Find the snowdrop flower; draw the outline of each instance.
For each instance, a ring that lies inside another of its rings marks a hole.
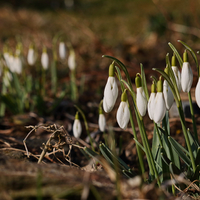
[[[137,89],[136,100],[136,104],[139,112],[142,117],[146,114],[147,106],[147,100],[141,83],[141,78],[138,74],[135,79],[135,83],[137,88],[136,91]]]
[[[118,88],[115,77],[114,76],[114,62],[110,65],[109,70],[109,76],[104,90],[103,107],[104,111],[107,113],[109,113],[113,108],[117,98],[118,94]]]
[[[174,97],[171,89],[169,86],[168,82],[165,80],[164,79],[163,86],[163,92],[166,106],[167,111],[168,109],[169,111],[172,106],[174,101]],[[169,69],[167,66],[164,71],[168,74],[169,73]]]
[[[117,121],[120,127],[120,128],[125,129],[126,129],[128,123],[130,118],[130,113],[128,105],[127,98],[126,90],[122,93],[121,98],[121,102],[119,107],[117,111]]]
[[[79,138],[80,138],[81,132],[82,132],[82,128],[79,118],[78,111],[75,116],[75,118],[73,126],[73,131],[74,137]]]
[[[21,59],[19,55],[16,55],[13,59],[13,72],[15,72],[19,74],[21,74],[22,70],[22,63]]]
[[[66,57],[66,47],[64,42],[62,40],[59,44],[59,55],[62,60],[64,60]]]
[[[35,64],[37,55],[36,56],[35,48],[34,50],[33,45],[30,45],[28,52],[27,58],[28,64],[32,66],[33,65]]]
[[[184,61],[183,63],[181,75],[181,84],[183,92],[187,92],[187,94],[190,90],[192,85],[193,79],[193,75],[191,67],[188,61],[188,55],[186,51],[185,51],[183,55],[183,61]]]
[[[99,117],[98,122],[100,131],[103,132],[104,132],[106,127],[106,123],[105,114],[104,116],[103,111],[101,107],[99,109]]]
[[[177,88],[178,86],[178,91],[181,92],[181,76],[180,71],[179,71],[177,66],[176,65],[176,58],[174,54],[172,57],[172,62],[171,66],[172,64],[172,69],[176,80]]]
[[[155,123],[160,123],[164,117],[166,112],[166,106],[164,97],[163,92],[163,84],[161,78],[160,79],[157,84],[157,92],[155,100],[154,110],[153,119]]]
[[[44,70],[46,70],[48,68],[49,62],[49,57],[48,56],[46,47],[44,47],[43,50],[41,57],[41,63]]]
[[[151,92],[150,97],[148,103],[148,114],[150,119],[153,120],[154,107],[156,94],[156,88],[154,80],[151,86]]]
[[[76,66],[75,55],[75,53],[73,49],[71,49],[70,52],[68,59],[68,65],[70,70],[74,70]]]

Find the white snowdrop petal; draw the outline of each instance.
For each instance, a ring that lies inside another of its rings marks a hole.
[[[117,121],[119,125],[122,129],[125,129],[126,128],[130,118],[130,114],[127,102],[122,101],[120,104],[120,105],[117,111]]]
[[[200,79],[199,77],[195,90],[195,96],[197,105],[200,107]]]
[[[82,130],[81,124],[79,119],[75,119],[74,122],[73,127],[73,131],[74,137],[79,138],[81,134]]]
[[[160,123],[164,117],[166,112],[166,106],[163,93],[161,92],[157,92],[155,102],[155,107],[154,107],[155,109],[153,118],[155,123]]]
[[[174,101],[174,97],[170,87],[169,86],[166,80],[164,80],[163,85],[163,93],[166,105],[166,109],[169,110],[171,108]]]
[[[148,103],[148,114],[150,119],[153,120],[154,105],[155,104],[154,100],[155,102],[156,93],[153,93],[153,91],[150,95],[150,97]]]
[[[68,59],[68,65],[70,70],[74,70],[76,67],[75,54],[74,52],[71,52]]]
[[[188,62],[184,62],[183,65],[181,75],[181,84],[183,92],[187,92],[187,94],[190,90],[192,85],[193,79],[193,74],[189,63]]]
[[[99,118],[98,122],[100,131],[103,132],[105,131],[106,126],[106,122],[105,115],[103,114],[99,114]]]
[[[29,48],[28,52],[27,59],[29,65],[34,65],[36,60],[36,54],[34,49],[33,48]]]
[[[61,59],[65,59],[66,57],[66,50],[65,43],[64,42],[60,42],[59,45],[59,55]]]
[[[117,84],[115,78],[116,77],[108,77],[108,79],[104,90],[103,107],[104,111],[108,113],[109,112],[113,109],[115,103],[118,95],[118,89]]]
[[[42,67],[46,70],[48,68],[49,62],[49,58],[47,52],[43,52],[41,56],[41,61]]]
[[[138,110],[141,116],[144,116],[146,114],[147,104],[147,100],[142,87],[141,87],[137,88],[136,102]]]
[[[181,90],[181,76],[180,71],[179,71],[177,66],[172,66],[172,70],[173,70],[176,81],[176,82],[178,89],[179,93]]]

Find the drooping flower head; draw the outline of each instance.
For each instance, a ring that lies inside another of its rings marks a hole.
[[[80,138],[81,132],[82,132],[82,128],[79,118],[78,111],[75,116],[75,118],[73,126],[73,131],[74,137],[79,138]]]
[[[166,111],[166,105],[163,93],[163,84],[161,78],[161,76],[159,80],[157,83],[157,92],[155,100],[154,110],[153,119],[155,123],[160,123],[163,119],[165,115]]]
[[[49,57],[48,56],[46,47],[43,47],[43,51],[41,57],[41,63],[44,70],[48,69],[49,61]]]
[[[181,73],[181,84],[183,92],[187,92],[187,94],[190,90],[192,85],[193,79],[193,73],[189,62],[188,61],[188,55],[186,50],[183,55],[183,62],[184,60]]]
[[[75,51],[71,48],[69,53],[68,62],[68,66],[70,70],[74,70],[76,67],[76,66]]]
[[[199,77],[195,90],[195,96],[196,102],[199,108],[200,108],[200,77]]]
[[[115,68],[114,66],[114,62],[110,65],[109,70],[109,76],[104,90],[103,107],[104,111],[107,113],[109,113],[113,108],[115,104],[118,94],[118,88],[115,77],[114,76],[114,72]]]
[[[59,55],[62,60],[64,60],[66,57],[66,47],[64,42],[62,40],[59,44]]]
[[[32,43],[29,47],[27,58],[28,64],[32,66],[33,65],[35,64],[37,57],[37,55],[34,47]]]
[[[137,74],[135,79],[136,89],[137,87],[136,91],[137,89],[136,100],[136,104],[139,112],[142,117],[146,114],[147,106],[147,99],[144,92],[141,81],[141,78],[139,74]]]
[[[177,87],[179,92],[181,92],[181,75],[179,70],[177,66],[176,65],[176,58],[174,54],[172,57],[172,59],[171,64],[172,68],[176,81]]]
[[[155,103],[156,91],[156,85],[154,80],[151,86],[151,92],[150,97],[148,103],[148,114],[150,119],[153,120],[154,107]]]
[[[126,129],[128,123],[130,118],[130,113],[128,104],[127,100],[127,96],[126,91],[125,89],[121,96],[121,102],[119,107],[117,111],[117,121],[120,127],[120,128],[125,129]]]
[[[170,110],[170,109],[172,106],[174,101],[174,97],[171,89],[169,86],[168,82],[165,80],[164,79],[163,86],[163,92],[166,105],[166,109],[169,110]],[[169,74],[169,67],[167,66],[164,71],[165,71],[166,74]]]
[[[103,111],[101,105],[99,107],[99,117],[98,122],[99,128],[101,132],[104,132],[106,127],[106,123],[105,114],[104,116]]]

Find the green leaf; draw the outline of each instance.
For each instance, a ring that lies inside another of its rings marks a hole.
[[[197,155],[195,159],[195,163],[196,165],[200,165],[200,147],[198,147],[197,151]]]
[[[133,139],[137,144],[143,151],[145,154],[145,150],[143,146],[134,138]]]
[[[187,131],[189,138],[190,143],[193,154],[194,157],[198,156],[197,155],[197,150],[199,146],[194,137],[190,132],[189,129]]]
[[[122,159],[114,155],[110,149],[103,143],[99,145],[100,149],[100,150],[102,154],[106,159],[106,160],[112,164],[112,165],[114,164],[113,159],[116,159],[119,163],[120,168],[125,170],[129,170],[130,169]]]
[[[175,54],[181,68],[182,68],[183,62],[182,58],[174,46],[169,42],[168,44],[171,48]]]
[[[187,152],[188,156],[189,155],[189,151],[188,153],[186,149],[185,149],[177,142],[172,138],[170,137],[168,137],[170,142],[172,146],[176,151],[177,153],[180,157],[185,163],[188,167],[191,167],[191,161],[186,155],[184,152],[184,151]]]
[[[199,164],[196,168],[195,172],[192,178],[191,177],[191,181],[198,180],[200,180],[200,166]]]
[[[156,129],[154,125],[153,139],[152,142],[152,153],[154,160],[156,157],[157,151],[159,147],[159,143],[160,145],[157,134],[156,133]]]

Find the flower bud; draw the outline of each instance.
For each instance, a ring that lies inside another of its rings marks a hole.
[[[125,129],[126,129],[128,123],[130,118],[130,113],[128,105],[127,98],[126,89],[122,94],[121,98],[121,102],[119,107],[117,111],[117,121],[120,127],[120,128]]]
[[[44,70],[46,70],[48,67],[49,63],[49,59],[46,48],[44,46],[43,51],[41,57],[41,63]]]
[[[76,67],[75,54],[74,50],[71,49],[70,52],[68,59],[68,65],[70,70],[74,70]]]
[[[73,131],[74,137],[79,138],[80,138],[81,133],[82,131],[82,127],[79,119],[78,112],[77,112],[75,116],[74,124],[73,125]]]
[[[157,91],[158,91],[156,95],[154,109],[153,119],[155,123],[160,123],[163,119],[165,115],[166,111],[166,105],[162,89],[163,88],[163,84],[161,79],[160,79],[157,84]]]
[[[141,80],[140,76],[136,76],[135,81],[136,87],[137,87],[136,91],[137,89],[136,100],[136,104],[139,112],[142,117],[146,114],[147,106],[147,100],[143,89],[141,84]]]
[[[193,79],[193,73],[190,65],[188,61],[188,58],[186,50],[184,53],[184,60],[181,73],[181,84],[183,92],[187,92],[187,94],[190,90],[192,85]]]
[[[28,64],[32,66],[33,65],[35,64],[36,60],[36,54],[35,50],[31,44],[28,51],[28,52],[27,58]]]
[[[103,108],[106,113],[110,112],[113,108],[117,98],[118,94],[118,88],[115,77],[114,76],[114,62],[110,65],[109,70],[109,76],[104,90],[103,107]],[[111,72],[112,70],[112,74]]]
[[[198,107],[200,108],[200,79],[199,77],[195,90],[195,96]]]
[[[66,47],[64,42],[62,40],[59,44],[59,55],[62,60],[64,60],[66,57]]]

